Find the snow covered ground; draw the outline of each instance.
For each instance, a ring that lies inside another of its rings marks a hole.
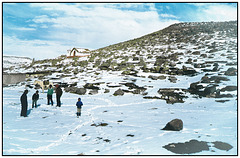
[[[234,88],[237,86],[237,78],[235,74],[225,75],[229,68],[234,68],[237,72],[237,35],[229,38],[216,33],[207,40],[201,40],[195,44],[183,43],[179,43],[179,45],[171,45],[171,53],[176,52],[183,53],[176,62],[176,67],[180,69],[184,66],[191,67],[198,72],[196,76],[178,75],[168,75],[171,73],[144,73],[139,65],[135,67],[138,76],[122,75],[123,70],[110,70],[106,71],[94,66],[95,62],[88,63],[87,67],[83,69],[80,65],[76,66],[72,59],[68,59],[60,60],[55,66],[50,63],[51,62],[33,65],[28,69],[16,67],[8,70],[5,72],[30,72],[50,70],[55,73],[44,76],[44,79],[52,80],[55,78],[64,83],[77,83],[76,87],[80,88],[87,83],[99,83],[100,90],[94,95],[90,95],[88,89],[86,95],[80,95],[64,92],[62,98],[62,107],[46,105],[47,101],[47,93],[40,93],[39,106],[33,109],[31,107],[31,98],[36,89],[29,88],[28,101],[29,114],[27,118],[20,117],[20,97],[27,85],[33,86],[34,80],[43,80],[38,78],[28,78],[27,82],[3,88],[3,103],[2,107],[3,113],[3,155],[117,155],[175,155],[180,153],[173,152],[164,147],[168,145],[172,148],[177,148],[178,145],[184,145],[193,140],[206,143],[210,149],[191,153],[191,155],[237,155],[237,135],[237,92]],[[161,88],[169,88],[188,89],[192,83],[200,82],[203,76],[212,77],[220,77],[219,81],[202,82],[198,85],[210,86],[215,85],[217,90],[222,90],[229,85],[235,90],[221,91],[221,94],[233,94],[231,98],[208,96],[204,97],[188,93],[190,91],[184,92],[184,103],[167,104],[166,100],[156,99],[144,99],[142,94],[138,94],[126,93],[122,96],[113,96],[113,93],[120,88],[125,90],[129,88],[121,83],[133,83],[138,86],[146,88],[147,96],[160,98],[158,91]],[[162,48],[162,50],[157,51],[152,54],[146,49],[141,49],[141,55],[148,63],[149,68],[153,67],[157,56],[170,45],[160,44],[155,43],[155,46],[146,45],[151,51],[155,48]],[[183,120],[183,130],[179,131],[169,131],[161,130],[167,123],[176,118]],[[75,104],[80,96],[84,104],[81,117],[77,119],[76,112],[77,110]],[[126,51],[119,50],[118,56],[131,56],[136,53],[136,46]],[[149,78],[150,75],[156,76],[160,75],[167,78],[155,80]],[[113,59],[119,63],[125,60],[124,58]],[[103,58],[104,62],[114,57],[109,55],[109,58]],[[169,80],[172,77],[176,78],[176,83]],[[152,59],[148,59],[148,55],[155,55]],[[194,62],[190,63],[185,63],[191,58]],[[198,55],[193,54],[194,51],[200,51]],[[217,63],[217,71],[212,71]],[[198,64],[203,64],[205,67],[198,67]],[[132,58],[127,61],[134,63]],[[64,72],[64,66],[69,69]],[[201,147],[198,143],[195,147],[199,148]],[[103,57],[97,56],[95,60]],[[160,37],[155,37],[157,42]],[[87,60],[86,57],[79,60]],[[10,63],[4,61],[4,65]],[[78,73],[73,73],[75,69]],[[105,90],[110,90],[106,94]],[[54,93],[53,99],[56,101]],[[209,52],[213,50],[217,52]]]
[[[199,98],[191,96],[183,103],[167,104],[165,100],[153,99],[143,99],[142,95],[137,95],[126,93],[122,96],[113,96],[112,92],[108,93],[99,93],[95,95],[85,95],[81,96],[74,94],[64,92],[62,99],[62,107],[58,107],[47,105],[46,93],[40,93],[39,107],[32,109],[31,98],[35,90],[29,88],[28,99],[28,104],[29,114],[27,118],[20,117],[20,97],[26,87],[19,84],[18,86],[8,87],[3,88],[3,155],[76,155],[80,154],[85,155],[176,155],[162,147],[171,143],[183,143],[193,139],[207,142],[211,149],[193,154],[192,155],[237,155],[237,102],[236,97],[228,99],[229,101],[223,103],[215,101],[215,98]],[[183,130],[179,131],[167,131],[161,130],[168,122],[176,118],[183,120]],[[230,144],[233,148],[228,151],[215,148],[211,142],[220,141]],[[84,104],[82,111],[82,117],[76,118],[76,103],[78,97],[81,97]],[[150,79],[147,79],[138,81],[138,85],[143,86]],[[166,81],[157,80],[159,87],[166,85]],[[150,94],[157,91],[153,89],[149,89]],[[190,77],[191,80],[198,80],[199,77],[194,78]],[[111,76],[111,80],[119,80],[112,78],[115,76]],[[177,84],[181,84],[181,80]],[[56,100],[54,94],[53,99]],[[186,78],[182,79],[186,81]]]

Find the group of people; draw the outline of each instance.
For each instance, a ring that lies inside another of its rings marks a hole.
[[[21,112],[20,116],[27,117],[28,102],[27,99],[28,90],[25,90],[21,97],[20,96],[21,106]],[[56,95],[57,107],[61,107],[61,102],[60,98],[61,98],[63,92],[59,85],[57,83],[56,87],[56,91],[55,89]],[[53,106],[53,101],[52,96],[54,91],[52,87],[52,85],[50,85],[48,89],[47,96],[47,104],[50,105],[50,101],[52,106]],[[32,108],[37,107],[37,102],[39,98],[39,92],[38,90],[33,94],[32,99]],[[83,105],[81,98],[78,98],[78,102],[76,103],[77,109],[77,117],[81,116],[81,109]]]
[[[61,107],[61,103],[60,99],[62,95],[62,90],[59,85],[56,85],[56,92],[55,90],[56,94],[57,107]],[[52,106],[53,106],[53,99],[52,101],[53,89],[51,84],[48,89],[47,95],[47,99],[48,101],[47,105],[50,105],[50,101]]]

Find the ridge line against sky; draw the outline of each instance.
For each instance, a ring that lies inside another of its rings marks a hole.
[[[92,49],[98,49],[110,45],[140,37],[147,34],[160,30],[172,24],[182,22],[197,22],[220,21],[228,21],[237,20],[237,3],[150,3],[116,3],[62,3],[14,3],[2,2],[3,13],[2,17],[3,21],[3,55],[7,55],[24,56],[38,59],[55,58],[61,55],[66,55],[68,49],[75,47]]]

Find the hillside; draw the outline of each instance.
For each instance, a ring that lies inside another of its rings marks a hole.
[[[202,96],[210,96],[215,97],[220,94],[215,92],[219,91],[223,85],[219,84],[223,81],[228,81],[227,76],[235,76],[237,72],[237,21],[229,22],[217,22],[195,23],[181,23],[172,25],[164,29],[139,38],[120,43],[92,51],[90,57],[78,58],[72,58],[68,59],[64,55],[55,59],[50,59],[35,61],[28,65],[24,65],[21,70],[24,72],[32,72],[37,73],[46,72],[40,79],[58,79],[62,82],[74,84],[79,88],[91,83],[91,87],[96,82],[102,82],[99,80],[104,74],[113,73],[120,74],[120,76],[132,76],[140,78],[149,78],[153,80],[167,80],[173,83],[178,83],[183,76],[187,76],[192,77],[201,75],[202,78],[186,87],[176,87],[188,92]],[[109,83],[101,83],[102,89],[107,89]],[[127,88],[139,88],[139,86],[132,85],[128,85]],[[81,82],[88,75],[88,82]],[[71,92],[77,91],[67,88],[66,91]],[[140,93],[148,94],[143,92],[147,89],[142,88]],[[15,68],[11,71],[19,70],[19,66]],[[208,93],[210,88],[215,93]],[[170,88],[168,85],[162,88]],[[54,72],[58,72],[57,76]],[[115,83],[118,85],[121,83]],[[94,93],[98,93],[96,90]]]
[[[26,82],[3,88],[3,120],[4,144],[3,151],[4,155],[78,155],[183,155],[237,155],[237,21],[223,22],[181,23],[172,25],[162,30],[134,39],[116,44],[92,51],[90,57],[76,58],[67,58],[63,55],[55,59],[50,59],[34,61],[21,67],[13,67],[6,72],[26,72],[34,75],[28,77]],[[40,93],[39,108],[30,110],[29,118],[24,119],[19,116],[20,105],[18,96],[20,96],[24,88],[30,89],[29,100],[31,104],[31,97],[37,88],[34,84],[34,80],[49,80],[55,83],[61,83],[64,92],[62,98],[62,108],[57,108],[46,105],[46,93]],[[177,118],[183,120],[183,129],[179,131],[168,131],[162,130],[166,123]],[[76,109],[75,105],[78,97],[82,98],[84,104],[83,113],[80,119],[76,118]],[[28,136],[23,131],[31,132]],[[10,137],[14,135],[14,140]]]
[[[32,59],[28,57],[24,57],[10,56],[3,55],[3,67],[4,71],[13,70],[15,71],[13,72],[16,72],[16,68],[15,70],[14,67],[18,68],[24,66],[22,65],[26,65],[32,63]]]

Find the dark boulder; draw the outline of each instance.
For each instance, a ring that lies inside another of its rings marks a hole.
[[[104,93],[109,93],[111,91],[109,89],[105,89]]]
[[[90,91],[89,94],[89,95],[93,95],[98,94],[98,90],[96,89],[94,89]]]
[[[183,121],[180,119],[175,119],[167,123],[167,125],[161,130],[168,130],[175,131],[179,131],[183,129]]]
[[[30,85],[26,85],[26,87],[28,87],[32,89],[34,87]]]
[[[165,57],[157,57],[156,62],[155,60],[154,66],[162,66],[162,64],[164,64],[166,60],[165,61]]]
[[[141,90],[139,89],[135,89],[133,92],[133,94],[141,94]]]
[[[162,98],[155,96],[145,96],[142,98],[147,99],[162,99]]]
[[[213,65],[214,67],[218,67],[220,65],[218,63],[214,63]]]
[[[198,90],[203,88],[203,86],[198,84],[200,83],[198,82],[194,82],[196,83],[191,83],[190,85],[190,89],[193,90],[197,90],[198,92]]]
[[[110,68],[110,63],[108,62],[104,62],[103,64],[98,67],[102,70],[109,70],[110,69],[109,66]]]
[[[84,95],[86,93],[86,89],[84,88],[77,88],[75,92],[76,93],[80,95]]]
[[[210,79],[208,76],[203,76],[201,79],[201,83],[210,83],[211,80]]]
[[[128,69],[124,71],[120,74],[126,75],[130,75],[137,76],[138,71],[137,71],[133,69]]]
[[[230,80],[226,77],[222,76],[212,76],[211,78],[210,76],[210,81],[214,81],[216,83],[220,83],[222,81],[228,81]]]
[[[70,87],[66,87],[64,88],[65,92],[75,93],[80,95],[84,95],[86,93],[86,89],[84,88]]]
[[[128,89],[137,89],[143,91],[147,90],[145,89],[147,88],[141,87],[139,86],[134,83],[124,83],[123,85],[127,86],[128,87],[130,88]]]
[[[149,75],[148,78],[152,79],[153,80],[158,80],[158,76]]]
[[[231,94],[220,94],[215,96],[217,97],[215,98],[232,98],[234,96]]]
[[[201,68],[201,64],[194,63],[194,68]]]
[[[237,69],[232,67],[233,68],[229,68],[224,74],[228,76],[236,76],[237,74]]]
[[[99,90],[100,88],[96,86],[92,83],[86,83],[83,87],[87,89],[95,89]]]
[[[190,75],[191,76],[196,74],[198,72],[196,70],[190,67],[183,66],[182,69],[182,74],[185,75]]]
[[[35,89],[40,89],[42,87],[38,84],[35,84]]]
[[[113,95],[116,96],[120,96],[124,95],[124,91],[121,89],[117,89],[119,90],[115,91]]]
[[[192,58],[190,58],[187,60],[188,61],[184,63],[188,64],[192,64]]]
[[[168,80],[171,82],[176,83],[177,79],[175,76],[169,76]]]
[[[207,58],[207,54],[201,54],[200,57]]]
[[[75,92],[77,88],[78,87],[65,87],[64,90],[66,92]]]
[[[221,89],[222,92],[229,91],[233,91],[237,90],[237,86],[227,86]]]
[[[191,54],[196,55],[200,55],[200,51],[195,51]]]
[[[166,79],[166,76],[160,75],[162,76],[158,76],[158,79],[162,80]]]
[[[211,70],[214,72],[218,71],[219,70],[218,66],[216,66]]]
[[[197,73],[197,71],[193,69],[189,69],[187,70],[183,70],[183,75],[195,75],[193,74]]]
[[[183,92],[178,92],[179,89],[173,89],[167,88],[165,89],[159,89],[158,92],[161,96],[161,99],[166,100],[167,103],[169,104],[180,103],[184,103],[183,99],[188,97],[186,96],[185,96]],[[183,91],[185,90],[183,89],[182,89]]]
[[[139,59],[139,57],[133,57],[133,61],[138,61]]]
[[[77,82],[75,82],[73,83],[68,85],[71,87],[77,86]]]
[[[108,126],[108,123],[103,123],[101,122],[97,124],[95,123],[91,124],[91,126],[99,127],[100,126],[105,127],[103,126]]]
[[[204,93],[205,97],[207,95],[214,94],[212,93],[216,92],[216,86],[214,85],[212,85],[207,87],[204,89]]]

